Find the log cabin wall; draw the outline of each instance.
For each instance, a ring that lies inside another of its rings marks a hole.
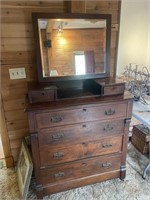
[[[4,119],[6,130],[3,134],[3,137],[7,138],[8,136],[9,141],[7,142],[8,148],[10,144],[10,149],[8,157],[12,155],[15,162],[17,161],[19,150],[21,143],[22,137],[29,135],[28,126],[27,113],[24,112],[25,104],[25,96],[27,92],[27,82],[33,81],[37,81],[37,74],[35,58],[34,53],[33,36],[32,23],[31,13],[34,12],[68,12],[69,3],[64,1],[46,1],[42,0],[38,1],[6,1],[2,0],[1,3],[1,93],[3,105],[4,115]],[[112,14],[112,23],[111,46],[111,67],[110,71],[111,75],[115,75],[116,58],[118,42],[118,29],[120,14],[120,0],[108,1],[101,0],[97,1],[86,1],[85,6],[85,13],[99,13]],[[10,80],[9,75],[9,68],[19,68],[24,67],[26,71],[26,79],[14,80]]]

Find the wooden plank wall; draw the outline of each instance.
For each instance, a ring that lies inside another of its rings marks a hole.
[[[2,0],[1,3],[1,92],[3,103],[5,120],[7,131],[9,138],[10,142],[11,152],[15,161],[17,161],[21,140],[23,137],[29,134],[28,126],[27,113],[24,112],[25,104],[25,96],[27,92],[27,82],[37,80],[37,75],[34,52],[32,23],[31,14],[33,12],[67,12],[68,8],[67,7],[68,4],[64,1],[59,0],[59,1],[44,0],[36,1],[27,1],[23,0],[17,1],[6,1]],[[120,12],[120,0],[108,1],[101,0],[97,1],[87,1],[85,5],[86,5],[86,13],[108,13],[112,14],[112,29],[111,52],[111,74],[114,74],[115,68],[115,61],[117,46],[118,32],[118,28]],[[9,75],[9,68],[16,68],[19,67],[25,67],[27,79],[17,80],[10,80]]]
[[[52,48],[50,48],[50,53],[47,58],[50,58],[49,63],[52,65],[48,66],[51,68],[48,70],[57,70],[58,74],[62,76],[66,74],[70,75],[74,75],[75,73],[74,59],[74,55],[73,57],[75,51],[93,51],[95,56],[95,72],[99,72],[104,70],[104,62],[105,33],[105,29],[79,29],[73,30],[69,29],[71,30],[63,30],[63,34],[61,35],[57,34],[57,30],[53,30],[51,34],[51,38],[47,37],[49,39],[51,39],[52,44]]]

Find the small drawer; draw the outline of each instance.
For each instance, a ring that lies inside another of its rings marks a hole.
[[[57,97],[57,91],[56,87],[51,87],[50,89],[42,90],[29,90],[28,95],[29,102],[30,104],[34,103],[47,102],[51,101],[55,101]]]
[[[103,96],[114,95],[123,94],[125,89],[125,88],[124,84],[120,84],[122,85],[115,85],[107,86],[103,86]]]
[[[42,184],[44,185],[56,182],[71,180],[75,180],[76,178],[80,178],[89,176],[113,171],[120,170],[121,164],[121,155],[119,154],[115,154],[117,155],[106,156],[102,156],[88,159],[84,159],[80,161],[77,161],[57,166],[51,168],[45,169],[40,170],[40,176],[42,180]]]
[[[84,142],[78,144],[72,145],[67,145],[64,147],[59,148],[54,146],[54,147],[48,146],[50,147],[46,146],[40,148],[40,156],[41,166],[46,166],[53,165],[55,164],[68,162],[80,159],[87,158],[92,156],[105,155],[111,153],[121,152],[122,142],[122,136],[119,136],[115,137],[103,138],[103,139],[98,141]]]
[[[81,108],[71,109],[61,110],[45,112],[46,113],[37,113],[35,117],[36,117],[36,123],[38,128],[54,127],[55,126],[67,125],[71,124],[88,122],[98,120],[107,120],[117,118],[125,117],[127,112],[127,104],[126,102],[122,103],[118,102],[118,105],[117,103],[113,104],[113,103],[105,105],[100,105],[90,106],[88,105]]]
[[[104,137],[107,137],[111,135],[123,135],[124,131],[124,125],[125,127],[124,119],[119,119],[121,120],[104,121],[104,122],[97,121],[85,123],[83,123],[71,125],[66,126],[49,128],[45,129],[41,129],[38,131],[39,145],[40,147],[44,146],[49,145],[52,147],[57,145],[57,147],[61,147],[64,145],[72,144],[76,144],[80,142],[87,142],[93,140],[93,141],[98,140]]]

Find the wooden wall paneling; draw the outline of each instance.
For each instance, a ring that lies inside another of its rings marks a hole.
[[[27,119],[27,114],[28,113],[24,112],[24,110],[20,109],[22,110],[14,110],[16,111],[13,110],[9,111],[5,111],[5,117],[6,121],[9,121],[7,122],[14,120]]]
[[[102,13],[108,13],[112,14],[112,26],[111,59],[111,74],[114,75],[115,71],[115,61],[117,49],[116,47],[117,45],[119,24],[120,8],[120,0],[108,1],[73,1],[52,1],[48,0],[34,1],[27,1],[23,0],[15,1],[16,0],[9,1],[1,0],[1,46],[2,44],[1,53],[1,79],[2,83],[1,88],[2,97],[4,105],[3,106],[3,110],[5,126],[5,130],[4,134],[8,141],[8,147],[10,150],[10,157],[12,152],[12,154],[15,161],[17,161],[21,138],[28,134],[28,125],[27,116],[23,109],[26,95],[27,91],[27,82],[33,81],[37,81],[37,73],[35,59],[33,35],[32,24],[32,12],[59,12]],[[27,79],[17,80],[10,80],[8,72],[9,68],[16,68],[19,67],[25,67]]]
[[[11,120],[8,122],[7,123],[7,130],[9,131],[13,131],[17,130],[24,129],[28,128],[28,121],[26,119],[23,119],[19,120],[15,121],[17,120]]]
[[[34,48],[33,39],[29,38],[2,38],[1,41],[1,51],[5,52],[8,51],[6,52],[13,51],[21,51],[19,50],[26,51],[33,51]]]
[[[0,58],[1,60],[0,61],[2,65],[22,64],[26,63],[30,64],[34,64],[33,63],[35,64],[35,54],[34,51],[24,51],[20,50],[22,51],[15,51],[1,52],[1,58]]]
[[[25,128],[23,129],[11,131],[8,131],[8,133],[10,140],[21,139],[26,136],[29,135],[29,131],[28,128]]]
[[[12,8],[11,6],[7,8],[4,8],[6,7],[2,5],[1,14],[1,23],[23,23],[21,24],[26,23],[31,23],[31,14],[30,16],[28,12],[24,12],[26,11],[22,8],[18,9],[16,8]]]
[[[30,23],[23,23],[25,24],[20,23],[16,24],[17,23],[3,23],[2,27],[1,28],[1,37],[4,38],[23,38],[21,37],[26,38],[33,38],[33,33],[32,24]]]
[[[6,1],[1,1],[1,46],[1,59],[2,67],[1,65],[2,83],[2,97],[4,101],[4,112],[5,116],[4,120],[6,124],[6,129],[5,133],[7,137],[9,136],[10,147],[14,160],[17,161],[18,156],[19,148],[21,144],[21,139],[25,136],[29,134],[28,128],[28,124],[27,115],[24,111],[25,98],[27,91],[27,82],[37,80],[37,71],[35,62],[35,58],[33,42],[32,17],[31,16],[32,12],[65,12],[66,8],[63,1]],[[9,75],[9,68],[17,68],[24,67],[26,71],[27,79],[17,80],[10,80]]]
[[[32,21],[32,17],[31,19],[32,12],[42,12],[57,13],[55,12],[61,13],[65,12],[64,8],[63,7],[59,9],[55,8],[41,7],[22,7],[24,8],[18,7],[13,7],[15,8],[11,7],[12,8],[8,7],[9,8],[4,7],[2,10],[2,15],[1,20],[5,23],[31,23]]]
[[[27,115],[24,111],[25,107],[25,96],[27,92],[27,81],[25,80],[30,80],[29,75],[33,77],[34,77],[33,73],[29,72],[27,72],[27,68],[30,72],[30,70],[28,69],[30,65],[24,65],[22,66],[26,68],[27,79],[17,80],[10,80],[9,75],[8,69],[12,67],[20,67],[20,63],[19,65],[4,65],[1,67],[3,76],[2,77],[2,94],[4,101],[4,105],[5,119],[6,121],[9,138],[10,144],[11,149],[14,160],[16,163],[18,156],[19,152],[19,148],[21,141],[21,139],[29,134],[28,127],[27,119]],[[13,150],[16,148],[18,149],[18,153],[17,153]],[[15,126],[15,130],[10,130],[13,124],[13,129],[14,129]],[[10,133],[12,135],[13,132],[13,137],[10,137]],[[18,138],[18,134],[16,133],[19,133],[19,141]],[[13,153],[15,152],[15,156]]]
[[[91,14],[89,13],[97,14],[101,13],[102,14],[111,14],[112,16],[112,22],[113,24],[117,24],[118,22],[118,12],[114,10],[113,12],[113,10],[109,11],[105,10],[107,11],[95,10],[87,10],[87,13]]]
[[[108,0],[103,0],[105,1],[101,0],[103,1],[93,1],[95,2],[91,1],[87,1],[86,4],[86,8],[87,12],[89,10],[99,10],[104,11],[102,10],[107,11],[105,10],[109,11],[114,10],[118,10],[119,8],[118,2],[121,0],[112,0],[114,1]]]
[[[1,104],[0,102],[1,106],[0,111],[1,111],[0,124],[2,144],[5,158],[6,166],[8,167],[12,167],[14,165],[14,161],[13,159],[11,150],[10,145],[10,141],[8,137],[7,131],[7,127],[5,119],[5,113],[3,108],[2,99],[1,97]]]
[[[10,0],[4,1],[6,0],[1,0],[1,5],[4,7],[8,7],[15,8],[13,7],[22,8],[27,7],[32,8],[33,6],[33,9],[37,7],[40,8],[38,7],[44,8],[42,7],[46,8],[45,7],[53,9],[55,8],[56,9],[62,9],[62,6],[64,2],[60,0],[53,1],[49,0],[50,1],[46,0],[37,1],[33,0],[28,1],[24,0],[13,0],[15,1]]]
[[[6,101],[10,100],[19,99],[25,98],[25,94],[27,91],[27,83],[26,86],[21,87],[23,84],[24,86],[24,82],[20,83],[18,81],[16,86],[15,84],[14,84],[9,87],[10,86],[6,83],[8,85],[4,85],[4,83],[0,84],[2,85],[1,92],[3,100]],[[22,84],[20,86],[18,84]],[[6,80],[8,80],[7,78]]]
[[[23,99],[8,100],[5,100],[4,103],[5,111],[9,111],[13,109],[12,108],[15,110],[20,109],[24,109],[25,107],[25,98],[21,98]]]

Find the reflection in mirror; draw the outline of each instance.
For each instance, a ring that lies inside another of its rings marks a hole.
[[[106,19],[58,19],[38,18],[38,24],[39,36],[40,48],[42,67],[43,77],[67,76],[78,75],[92,74],[101,73],[106,73],[106,30],[107,25],[106,23]]]

